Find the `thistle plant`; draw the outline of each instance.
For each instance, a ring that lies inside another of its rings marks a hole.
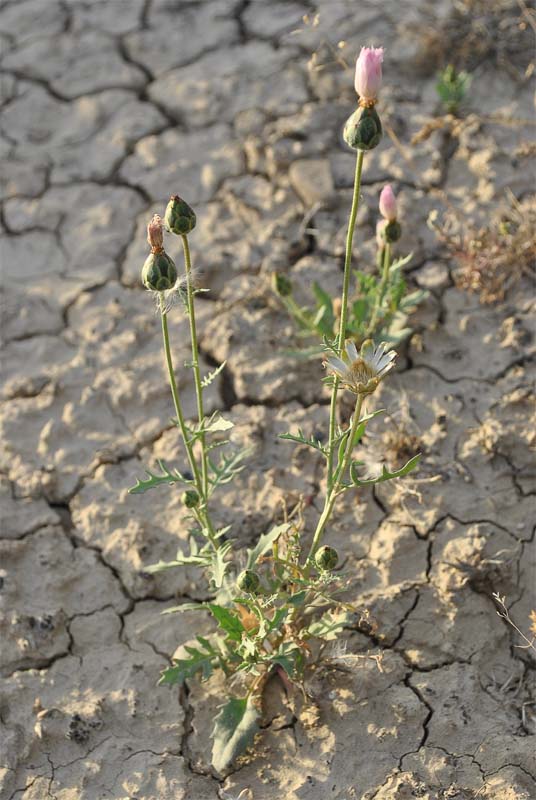
[[[345,125],[345,139],[356,152],[355,182],[348,226],[338,332],[322,332],[327,374],[323,379],[332,391],[326,438],[308,438],[300,431],[282,434],[282,438],[315,449],[325,460],[325,487],[322,510],[312,529],[306,524],[302,501],[282,515],[245,554],[237,551],[232,539],[232,528],[218,526],[217,490],[244,469],[245,450],[234,451],[229,441],[220,438],[233,424],[218,412],[206,416],[202,394],[224,365],[205,376],[201,376],[195,313],[195,289],[188,238],[197,223],[193,210],[178,195],[171,198],[162,221],[156,214],[147,226],[151,252],[141,271],[144,285],[154,295],[161,320],[164,352],[175,413],[173,421],[182,440],[187,469],[179,469],[159,460],[157,471],[149,472],[129,491],[139,493],[168,484],[180,489],[183,506],[190,525],[187,549],[179,549],[174,561],[157,563],[146,568],[151,574],[192,564],[203,572],[210,597],[206,602],[180,604],[164,613],[191,611],[208,612],[214,620],[216,632],[183,644],[161,676],[160,684],[181,685],[193,679],[207,680],[216,670],[222,672],[230,691],[214,722],[212,759],[214,768],[222,773],[251,742],[259,727],[264,687],[273,676],[281,679],[287,689],[291,684],[303,688],[309,667],[321,658],[327,643],[337,638],[345,628],[357,625],[362,611],[344,598],[354,578],[340,569],[338,552],[329,542],[329,531],[337,500],[358,488],[404,476],[417,465],[418,454],[399,469],[391,470],[385,465],[379,475],[363,475],[362,462],[355,459],[355,451],[366,432],[368,423],[382,411],[366,411],[365,406],[394,365],[396,352],[363,336],[388,314],[384,300],[390,290],[393,271],[389,249],[399,235],[395,197],[389,188],[382,193],[382,267],[379,290],[372,306],[368,327],[357,336],[348,323],[353,240],[365,153],[380,143],[382,128],[375,106],[381,82],[382,49],[363,48],[355,67],[359,106]],[[181,302],[189,319],[192,370],[197,400],[197,420],[186,420],[174,368],[167,320],[177,299]],[[164,230],[181,238],[185,271],[180,273],[164,247]],[[354,412],[346,425],[338,420],[338,400],[342,390],[354,395]],[[285,280],[279,280],[280,293],[285,296]]]
[[[385,185],[379,197],[379,209],[381,217],[376,225],[376,240],[377,248],[375,272],[354,271],[355,291],[350,299],[345,333],[360,343],[370,338],[379,343],[383,341],[392,345],[400,344],[412,331],[407,323],[409,316],[429,294],[421,289],[409,293],[402,269],[411,261],[411,254],[393,259],[393,247],[400,238],[402,230],[398,217],[397,202],[391,186]],[[339,298],[333,298],[315,281],[312,286],[315,306],[299,306],[294,297],[292,282],[285,274],[273,273],[272,288],[296,323],[300,337],[307,339],[314,337],[322,341],[322,337],[334,338],[338,333],[340,324],[340,313],[342,306]],[[298,351],[297,355],[316,356],[322,349],[315,345],[309,345]],[[354,141],[353,129],[348,141]]]

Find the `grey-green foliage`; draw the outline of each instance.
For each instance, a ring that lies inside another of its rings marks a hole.
[[[428,291],[420,290],[409,292],[402,268],[412,259],[410,255],[403,258],[396,258],[389,268],[387,283],[380,300],[379,294],[382,290],[382,278],[379,271],[368,273],[355,270],[356,288],[354,296],[350,299],[346,333],[347,337],[359,342],[369,338],[395,346],[403,340],[411,333],[411,329],[407,324],[409,316],[428,295]],[[300,306],[295,301],[292,292],[292,285],[289,280],[289,292],[284,296],[279,297],[296,323],[299,337],[306,340],[312,337],[333,340],[337,334],[339,319],[335,311],[333,299],[316,281],[312,285],[312,296],[313,304]],[[322,350],[321,346],[313,344],[299,349],[294,355],[306,357],[317,356]]]

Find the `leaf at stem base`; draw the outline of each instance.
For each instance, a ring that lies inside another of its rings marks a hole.
[[[232,764],[236,757],[242,754],[252,742],[255,735],[259,729],[258,721],[260,716],[259,699],[253,696],[243,698],[231,698],[224,705],[216,718],[213,733],[212,765],[219,772],[223,772]]]

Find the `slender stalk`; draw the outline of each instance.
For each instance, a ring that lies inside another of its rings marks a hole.
[[[357,397],[351,428],[347,441],[345,451],[342,462],[338,470],[331,492],[326,494],[324,508],[318,522],[307,558],[308,561],[312,558],[317,549],[324,531],[327,523],[331,515],[336,499],[340,493],[342,483],[344,475],[350,464],[353,450],[353,442],[360,419],[364,396],[360,394]]]
[[[172,394],[176,416],[180,429],[197,492],[201,498],[204,498],[202,477],[197,464],[189,437],[180,399],[179,391],[174,372],[173,363],[170,345],[167,314],[161,301],[160,308],[162,326],[162,330],[165,354],[170,386]],[[214,527],[212,523],[205,505],[202,510],[201,507],[198,512],[200,516],[205,524],[209,538],[214,548],[218,550],[218,544]]]
[[[183,234],[181,237],[184,251],[187,286],[187,303],[191,342],[192,354],[192,363],[196,395],[199,425],[202,426],[204,419],[203,398],[199,362],[199,358],[193,293],[191,259],[189,245],[187,236]],[[201,495],[206,503],[208,492],[208,463],[205,442],[205,435],[203,432],[199,438],[201,450],[202,491]]]
[[[340,325],[338,343],[339,356],[341,354],[345,344],[348,310],[348,296],[352,255],[352,246],[356,220],[359,204],[359,200],[364,151],[359,150],[357,154],[353,197],[346,240],[343,286]]]
[[[351,266],[353,237],[359,204],[359,200],[364,151],[358,150],[357,154],[353,196],[346,241],[341,313],[337,346],[339,356],[341,356],[345,344],[348,310],[348,296]],[[330,408],[329,429],[329,440],[330,444],[328,453],[327,474],[327,493],[330,494],[333,486],[333,449],[331,444],[335,435],[337,396],[339,385],[339,379],[335,376],[332,391]]]
[[[379,312],[381,308],[389,280],[389,272],[391,264],[391,247],[389,243],[386,243],[384,247],[382,270],[382,275],[373,311],[370,322],[367,328],[367,336],[372,336],[376,325]]]

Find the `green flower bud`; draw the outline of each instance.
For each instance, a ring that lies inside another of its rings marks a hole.
[[[198,493],[194,490],[187,490],[182,493],[181,499],[184,505],[188,508],[195,508],[199,503],[199,497]]]
[[[386,222],[386,223],[382,230],[382,235],[384,239],[387,243],[393,243],[400,239],[401,233],[401,227],[399,223],[395,220]]]
[[[323,571],[329,571],[335,568],[338,562],[338,553],[333,547],[327,546],[323,546],[315,553],[315,562],[318,568]]]
[[[360,106],[348,119],[345,124],[343,135],[344,139],[349,146],[354,149],[366,151],[374,149],[380,142],[382,135],[382,127],[380,119],[374,107]]]
[[[275,293],[283,297],[288,296],[292,294],[292,284],[290,280],[284,275],[275,271],[272,275],[272,287]]]
[[[146,260],[142,269],[142,282],[146,288],[156,291],[165,291],[172,288],[175,284],[177,279],[177,271],[173,261],[163,249],[159,252],[152,252]]]
[[[258,574],[252,570],[246,569],[241,572],[238,577],[236,583],[239,590],[248,593],[255,593],[259,587],[260,581]]]
[[[182,199],[176,195],[171,197],[169,202],[166,208],[164,220],[167,229],[171,232],[178,235],[185,235],[191,232],[194,228],[196,224],[196,215],[190,206]]]

